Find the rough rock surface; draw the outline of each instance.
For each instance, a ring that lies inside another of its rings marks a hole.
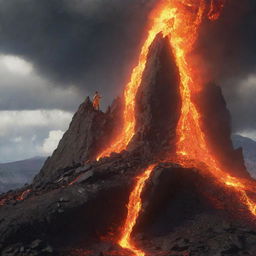
[[[107,255],[121,255],[122,250],[115,245],[109,234],[114,231],[112,238],[117,239],[119,235],[119,228],[122,224],[126,214],[125,206],[128,201],[129,193],[134,185],[135,177],[142,172],[148,163],[141,163],[140,155],[126,155],[117,155],[112,158],[93,163],[83,168],[77,168],[67,176],[67,180],[60,179],[54,184],[48,184],[48,189],[42,188],[35,189],[22,201],[12,199],[0,208],[0,247],[4,255],[31,255],[70,255],[79,248],[83,251],[88,250],[93,250],[92,255],[99,255],[101,250],[105,254],[111,249],[115,250]],[[190,255],[203,255],[202,252],[208,252],[210,256],[218,251],[247,252],[255,248],[251,241],[256,235],[256,229],[250,222],[250,215],[245,207],[237,203],[236,194],[221,185],[212,177],[196,169],[184,169],[180,166],[166,163],[158,166],[151,176],[143,192],[143,210],[135,230],[134,238],[140,247],[150,252],[168,252],[170,256],[178,252],[184,252],[195,253]],[[250,240],[247,244],[239,245],[242,236]],[[215,245],[223,239],[227,242],[222,246]],[[45,254],[40,254],[43,250],[50,250]],[[212,225],[212,220],[219,225]],[[233,244],[237,247],[233,250]],[[243,255],[241,254],[228,254],[232,255]],[[189,236],[190,232],[194,236]]]
[[[101,255],[131,255],[131,253],[118,247],[116,242],[120,236],[120,230],[127,214],[127,205],[130,192],[134,186],[137,177],[152,163],[158,164],[145,186],[142,195],[142,210],[132,236],[136,244],[150,255],[187,256],[201,256],[248,255],[255,256],[256,227],[248,209],[240,203],[237,193],[222,184],[207,172],[192,168],[185,169],[174,163],[163,163],[161,160],[166,151],[175,148],[175,132],[178,118],[180,101],[177,95],[177,72],[166,40],[157,38],[150,52],[149,60],[137,98],[137,133],[128,150],[97,161],[92,161],[100,149],[107,145],[120,127],[121,104],[116,101],[105,114],[94,110],[89,99],[81,105],[70,126],[53,155],[47,162],[32,184],[19,190],[9,192],[0,196],[0,250],[2,256],[16,256],[59,255],[64,256]],[[221,149],[223,143],[228,156],[237,157],[229,143],[230,132],[228,116],[224,114],[224,120],[220,120],[213,107],[204,112],[202,121],[210,139],[214,138],[212,133],[217,132],[221,138],[216,140],[216,148]],[[226,113],[225,103],[221,102],[216,105],[219,112]],[[221,100],[221,95],[214,89],[211,93]],[[243,167],[240,171],[241,176],[247,177]],[[223,130],[218,128],[221,124],[225,125]],[[172,76],[167,76],[168,71]]]
[[[103,146],[109,143],[119,128],[121,109],[121,104],[120,99],[116,99],[106,113],[94,110],[92,103],[88,97],[83,104],[82,103],[74,116],[67,132],[65,133],[58,146],[51,157],[47,159],[39,175],[36,175],[35,182],[41,181],[44,179],[51,180],[57,171],[79,164],[83,164],[89,160],[94,159]]]

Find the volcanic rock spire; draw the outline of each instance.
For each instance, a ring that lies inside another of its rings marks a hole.
[[[181,100],[179,90],[179,75],[169,42],[167,38],[163,38],[162,34],[159,34],[154,41],[149,50],[147,58],[147,63],[143,74],[141,83],[136,96],[136,108],[135,106],[136,119],[135,136],[127,148],[129,150],[143,150],[144,154],[151,154],[155,159],[159,153],[161,154],[167,152],[175,154],[176,138],[176,128],[180,116]]]

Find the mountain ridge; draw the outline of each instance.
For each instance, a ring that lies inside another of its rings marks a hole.
[[[4,163],[0,163],[0,193],[3,193],[11,189],[16,189],[20,187],[21,187],[27,183],[31,183],[34,177],[40,170],[44,163],[46,159],[46,157],[42,157],[39,156],[31,158],[17,161]]]

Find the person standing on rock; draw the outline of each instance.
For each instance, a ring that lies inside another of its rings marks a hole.
[[[99,111],[100,107],[100,101],[102,97],[99,95],[98,91],[96,91],[94,96],[93,99],[93,106],[95,110]]]

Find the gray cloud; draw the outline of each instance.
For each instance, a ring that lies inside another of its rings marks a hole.
[[[8,1],[0,1],[0,52],[22,56],[33,63],[38,71],[52,80],[59,82],[63,85],[67,85],[74,83],[80,88],[94,91],[96,87],[104,90],[109,99],[113,94],[113,90],[124,83],[131,68],[131,64],[135,58],[145,25],[147,19],[147,15],[154,1],[136,0],[123,1],[117,0],[77,0],[73,1],[65,0],[12,0]]]
[[[39,155],[49,155],[56,145],[56,139],[60,140],[61,132],[66,130],[68,125],[71,120],[72,115],[71,113],[58,110],[36,110],[32,111],[0,111],[0,158],[0,162],[4,162],[23,159]]]

